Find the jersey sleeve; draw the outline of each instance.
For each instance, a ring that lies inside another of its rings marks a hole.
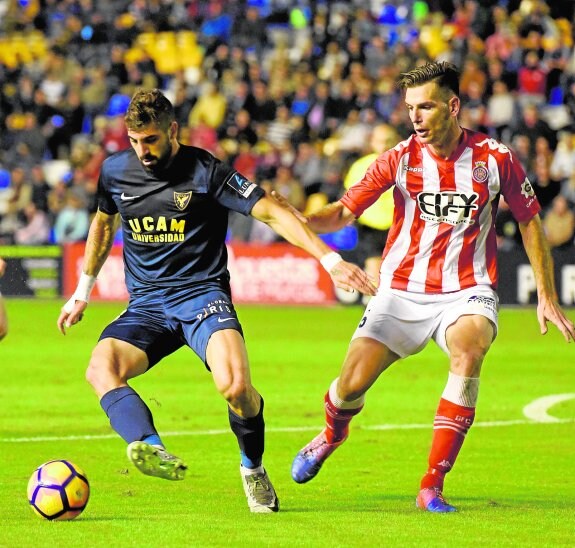
[[[211,189],[215,198],[220,204],[228,209],[241,213],[244,215],[249,215],[254,205],[258,201],[265,195],[265,191],[255,183],[250,181],[234,169],[222,162],[216,160],[211,181]]]
[[[377,201],[380,196],[394,185],[395,181],[393,164],[397,164],[397,160],[393,157],[393,149],[379,156],[368,168],[362,179],[347,190],[340,200],[354,215],[357,219],[370,206]]]
[[[114,215],[119,212],[116,203],[115,203],[109,190],[110,187],[108,177],[106,171],[106,164],[104,163],[101,169],[98,181],[97,195],[98,209],[109,215]]]
[[[527,222],[540,212],[541,208],[536,196],[533,188],[518,158],[510,150],[509,154],[504,154],[498,161],[500,166],[501,186],[501,191],[516,221],[522,223]]]

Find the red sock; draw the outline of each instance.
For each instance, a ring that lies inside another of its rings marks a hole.
[[[475,408],[462,406],[441,398],[434,421],[434,430],[431,450],[428,459],[429,467],[421,482],[421,488],[436,487],[442,490],[445,474],[452,469],[467,433],[473,422],[475,414]]]
[[[329,396],[329,391],[324,396],[326,417],[326,438],[328,443],[333,443],[341,441],[347,437],[349,428],[349,424],[353,416],[359,413],[363,407],[363,405],[358,408],[352,409],[340,409],[333,404]]]

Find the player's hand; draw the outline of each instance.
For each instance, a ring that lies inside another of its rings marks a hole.
[[[4,274],[6,269],[6,263],[1,257],[0,260],[0,276],[1,278]]]
[[[290,204],[288,200],[284,198],[281,194],[274,190],[272,190],[271,195],[277,203],[283,207],[283,208],[287,209],[301,221],[302,223],[307,224],[308,221],[301,211],[300,211],[291,204]]]
[[[57,325],[60,332],[64,335],[66,334],[66,328],[69,328],[82,320],[84,312],[89,304],[85,301],[79,300],[73,300],[73,296],[62,308],[57,321]]]
[[[537,316],[542,334],[544,335],[548,332],[547,321],[552,322],[561,332],[567,342],[575,341],[575,330],[574,323],[568,319],[555,299],[551,299],[540,295],[537,308]]]
[[[361,268],[354,264],[341,260],[330,270],[330,275],[333,281],[336,286],[347,291],[352,292],[356,290],[363,294],[372,296],[376,294],[377,290],[377,285]]]

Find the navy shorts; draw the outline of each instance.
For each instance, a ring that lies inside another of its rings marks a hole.
[[[104,329],[99,339],[112,338],[128,342],[147,353],[150,368],[163,358],[185,345],[189,346],[202,360],[209,370],[206,360],[206,350],[209,339],[214,332],[224,329],[235,329],[243,335],[243,331],[232,303],[229,283],[221,281],[209,281],[197,287],[183,289],[173,288],[164,288],[145,294],[132,296],[127,309]]]

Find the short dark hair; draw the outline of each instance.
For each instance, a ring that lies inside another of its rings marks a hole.
[[[175,119],[174,107],[158,88],[149,90],[139,90],[135,92],[131,100],[124,118],[126,126],[129,130],[138,130],[150,125],[154,125],[166,131]]]
[[[457,96],[459,96],[459,71],[454,64],[447,62],[428,62],[426,64],[399,75],[397,82],[398,87],[403,90],[422,85],[428,82],[436,82],[439,87],[443,89],[447,89]]]

